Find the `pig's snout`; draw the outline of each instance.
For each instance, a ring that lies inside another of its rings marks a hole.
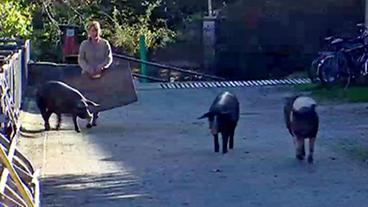
[[[94,117],[92,113],[88,112],[87,113],[87,117],[88,123],[92,124],[93,120]]]
[[[89,114],[87,120],[88,120],[88,124],[85,126],[88,128],[92,128],[93,126],[94,115],[90,113]]]

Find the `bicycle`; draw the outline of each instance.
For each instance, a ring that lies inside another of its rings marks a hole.
[[[319,52],[318,51],[318,56],[315,58],[314,58],[308,71],[308,75],[312,82],[312,83],[316,83],[320,81],[319,79],[318,70],[319,66],[323,60],[324,59],[328,56],[333,54],[337,49],[336,49],[334,44],[331,43],[336,39],[336,38],[332,36],[329,36],[325,38],[324,39],[326,43],[326,50]]]
[[[336,46],[334,48],[335,50],[322,58],[318,63],[317,68],[318,77],[321,84],[327,87],[339,81],[342,81],[346,89],[352,81],[362,76],[366,76],[368,73],[368,57],[366,53],[367,51],[367,45],[365,42],[367,35],[367,30],[363,24],[364,30],[361,23],[356,26],[360,27],[359,35],[355,38],[351,39],[340,39],[338,38],[332,41],[331,44]]]

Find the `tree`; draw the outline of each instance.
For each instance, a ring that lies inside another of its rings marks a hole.
[[[115,7],[113,11],[113,15],[110,19],[114,25],[113,32],[111,36],[113,42],[115,46],[122,47],[126,51],[131,54],[137,53],[139,48],[139,44],[138,40],[141,35],[145,35],[146,43],[147,47],[153,49],[166,46],[164,45],[169,42],[173,40],[175,36],[175,32],[167,27],[166,21],[164,19],[158,18],[153,22],[152,15],[153,10],[159,6],[162,1],[159,0],[154,3],[148,3],[148,4],[144,13],[139,15],[133,15],[132,17],[130,12],[121,12]]]
[[[37,5],[39,8],[38,13],[35,17],[34,25],[38,25],[34,33],[36,44],[43,50],[38,50],[37,56],[44,58],[43,52],[45,44],[52,45],[52,51],[61,51],[60,47],[61,39],[59,25],[64,24],[75,25],[79,27],[80,40],[86,37],[85,26],[88,20],[99,20],[102,26],[104,37],[110,40],[113,46],[117,47],[121,50],[130,54],[135,54],[138,49],[139,34],[145,34],[146,38],[147,46],[152,49],[162,47],[168,42],[172,41],[175,36],[175,32],[167,26],[166,21],[158,16],[153,15],[155,11],[161,6],[161,0],[155,1],[139,1],[127,0],[123,1],[119,0],[113,0],[109,1],[103,0],[92,1],[88,0],[74,0],[64,1],[48,0],[44,1],[38,0]],[[51,58],[61,59],[61,55]],[[44,51],[50,55],[54,55],[56,52],[50,53]]]
[[[0,22],[0,37],[4,38],[27,37],[31,35],[32,31],[31,22],[32,18],[31,14],[32,10],[32,5],[27,5],[25,6],[21,4],[23,2],[16,0],[11,1],[9,0],[3,0],[0,4],[0,15],[2,18]]]

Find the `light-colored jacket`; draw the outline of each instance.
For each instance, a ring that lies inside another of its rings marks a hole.
[[[106,39],[101,38],[98,42],[93,42],[89,39],[83,41],[80,46],[79,51],[78,59],[78,63],[82,69],[82,73],[93,72],[98,69],[104,68],[108,68],[111,64],[113,60],[112,54],[111,47],[109,43]]]

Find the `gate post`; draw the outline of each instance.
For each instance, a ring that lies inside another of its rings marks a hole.
[[[146,52],[145,36],[144,35],[140,35],[139,43],[140,55],[140,59],[143,61],[147,61]],[[147,67],[146,64],[142,63],[141,64],[141,74],[145,75],[146,77],[147,73],[146,68]],[[141,81],[143,82],[148,82],[145,80],[145,79]]]
[[[203,33],[202,37],[203,51],[204,57],[203,62],[204,68],[208,71],[212,69],[214,63],[215,57],[216,32],[215,34],[216,26],[216,17],[211,15],[212,16],[208,16],[204,17],[203,22]]]
[[[365,0],[365,26],[368,27],[368,0]]]

